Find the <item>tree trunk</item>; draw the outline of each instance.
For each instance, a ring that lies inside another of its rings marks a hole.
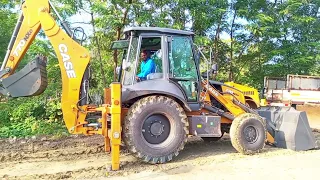
[[[102,75],[103,87],[106,87],[107,82],[103,68],[103,66],[101,54],[101,49],[98,38],[97,39],[96,32],[95,23],[94,19],[94,15],[92,11],[90,12],[91,18],[91,24],[92,24],[94,40],[97,47],[98,58],[99,60],[100,66],[100,70]],[[90,1],[88,1],[90,6],[90,10],[92,6],[92,2]]]
[[[222,19],[222,15],[221,13],[220,19],[218,23],[218,25],[215,36],[214,44],[215,48],[213,57],[215,62],[217,63],[218,61],[218,54],[219,52],[218,47],[218,43],[220,36],[219,38],[220,28]],[[209,60],[211,61],[213,60]],[[210,62],[212,63],[214,62]]]
[[[234,10],[234,14],[231,26],[230,36],[231,40],[230,49],[230,60],[229,75],[229,79],[227,80],[232,81],[233,79],[233,30],[235,22],[236,14],[236,10]]]
[[[131,3],[132,5],[132,0],[128,0],[128,2],[129,6],[127,7],[125,11],[122,19],[122,23],[120,27],[118,27],[116,33],[117,33],[116,36],[116,40],[120,40],[121,36],[121,31],[124,26],[125,26],[126,22],[126,21],[130,7]],[[114,68],[114,81],[118,80],[116,78],[117,76],[116,69],[118,65],[118,52],[116,49],[113,54]]]

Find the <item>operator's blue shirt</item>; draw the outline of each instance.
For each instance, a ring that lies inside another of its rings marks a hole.
[[[148,74],[153,73],[155,73],[155,66],[156,68],[154,61],[150,58],[149,57],[146,61],[142,61],[141,66],[141,70],[139,74],[137,75],[140,79],[145,80]]]

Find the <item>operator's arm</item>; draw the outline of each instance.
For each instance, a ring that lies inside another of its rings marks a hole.
[[[153,60],[151,59],[149,59],[143,67],[142,72],[136,76],[140,77],[138,78],[144,78],[149,74],[155,72],[155,64]]]

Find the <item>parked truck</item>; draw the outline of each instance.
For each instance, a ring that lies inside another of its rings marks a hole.
[[[291,106],[295,108],[298,105],[302,105],[308,103],[320,103],[320,76],[298,75],[288,74],[287,77],[264,77],[264,96],[266,100],[267,105],[276,106]]]

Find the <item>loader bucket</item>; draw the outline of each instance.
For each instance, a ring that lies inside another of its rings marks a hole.
[[[257,110],[259,115],[265,118],[267,122],[267,129],[268,131],[274,139],[274,144],[276,147],[294,150],[295,151],[299,151],[308,150],[316,148],[316,141],[309,124],[306,112],[298,111],[291,107],[262,107]]]

